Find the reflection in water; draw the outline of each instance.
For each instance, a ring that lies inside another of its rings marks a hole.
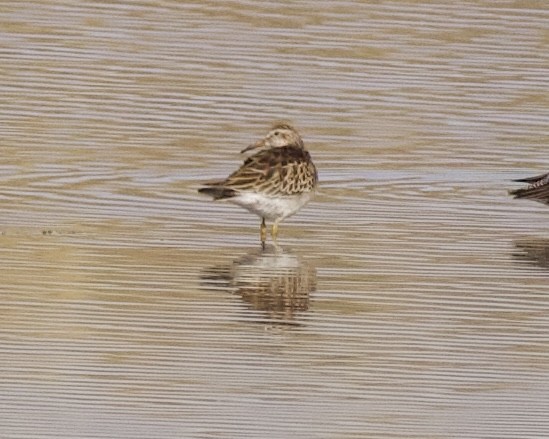
[[[529,240],[519,240],[515,241],[515,246],[518,251],[513,254],[516,259],[530,262],[545,268],[549,268],[549,239],[531,239]]]
[[[254,310],[264,311],[271,319],[287,322],[293,320],[298,312],[307,310],[309,306],[309,295],[316,290],[316,269],[299,257],[286,251],[280,252],[269,246],[264,250],[255,250],[225,265],[218,265],[206,269],[202,275],[203,284],[208,288],[223,289],[238,295]]]

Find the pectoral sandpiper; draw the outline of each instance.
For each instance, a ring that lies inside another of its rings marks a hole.
[[[544,203],[549,205],[549,173],[538,176],[515,180],[515,181],[520,182],[529,183],[528,187],[515,190],[508,192],[512,195],[516,198],[525,198],[530,199]]]
[[[287,124],[279,124],[274,126],[264,138],[242,150],[243,153],[253,149],[261,149],[257,153],[247,158],[239,169],[223,180],[206,183],[199,191],[212,196],[214,200],[225,200],[236,204],[261,217],[260,236],[261,242],[264,247],[267,234],[265,220],[272,221],[271,236],[276,246],[278,226],[281,221],[294,214],[313,198],[318,181],[317,172],[309,153],[305,149],[303,141],[297,131],[291,126]]]

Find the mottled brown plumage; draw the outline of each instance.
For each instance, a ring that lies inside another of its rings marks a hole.
[[[510,195],[512,195],[516,198],[525,198],[548,204],[549,204],[549,173],[538,176],[515,180],[515,181],[520,182],[529,183],[528,187],[510,191]]]
[[[199,192],[210,195],[216,200],[226,200],[241,206],[258,215],[262,218],[261,239],[264,244],[266,234],[265,227],[265,219],[273,221],[272,232],[273,240],[276,240],[277,227],[279,222],[298,211],[302,207],[312,198],[318,182],[317,172],[310,155],[305,149],[303,141],[297,131],[289,125],[285,124],[274,125],[266,137],[244,149],[242,153],[254,149],[260,149],[260,151],[246,159],[241,167],[224,180],[206,183],[206,187],[200,188]]]

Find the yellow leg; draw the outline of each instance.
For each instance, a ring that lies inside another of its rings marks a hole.
[[[265,247],[265,243],[267,235],[267,231],[265,222],[265,218],[262,218],[262,222],[260,228],[260,236],[261,242],[263,247]]]
[[[276,245],[277,241],[278,227],[278,222],[276,221],[274,221],[272,225],[271,234],[273,241]]]

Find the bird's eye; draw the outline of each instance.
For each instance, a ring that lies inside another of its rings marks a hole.
[[[279,131],[275,131],[274,134],[275,136],[279,136],[280,134],[280,132]]]

